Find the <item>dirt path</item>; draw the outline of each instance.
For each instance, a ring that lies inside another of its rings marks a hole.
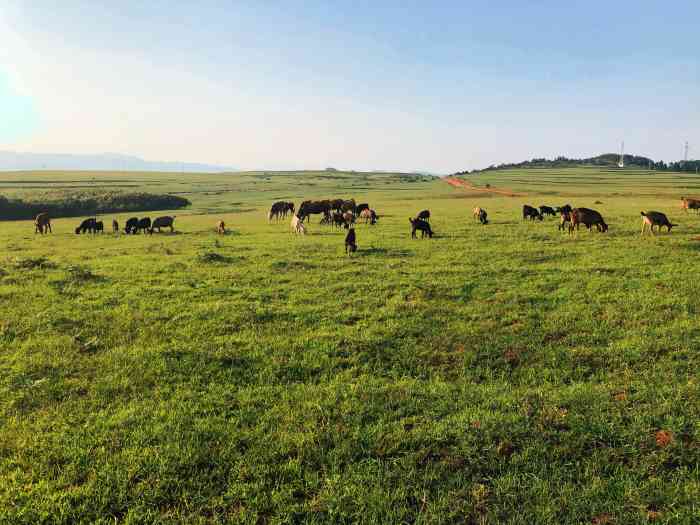
[[[510,191],[491,187],[491,188],[476,187],[470,183],[462,179],[452,177],[448,177],[443,180],[454,187],[472,191],[497,194],[512,197],[518,197],[528,195],[524,193],[517,193]]]

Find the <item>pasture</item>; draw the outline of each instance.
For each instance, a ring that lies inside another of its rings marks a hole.
[[[451,186],[440,180],[394,174],[305,173],[183,174],[0,174],[1,192],[31,191],[36,180],[45,177],[42,187],[128,185],[130,190],[178,193],[194,202],[191,209],[176,211],[175,234],[75,236],[78,218],[53,220],[53,235],[34,235],[32,222],[0,222],[0,523],[689,523],[700,521],[700,390],[698,375],[700,340],[700,216],[679,210],[679,195],[700,195],[700,180],[687,175],[581,170],[484,173],[473,178],[481,190],[486,183],[528,195],[512,197]],[[307,236],[291,235],[288,221],[268,224],[266,214],[272,201],[324,197],[352,197],[378,210],[378,225],[356,225],[358,252],[348,258],[343,247],[344,231],[320,225],[313,215]],[[522,222],[522,204],[562,206],[565,202],[600,210],[611,230],[605,233],[560,234],[556,218]],[[664,211],[677,226],[672,233],[640,237],[640,210]],[[434,239],[411,239],[408,217],[430,208]],[[489,225],[480,225],[471,215],[475,205],[488,210]],[[226,221],[227,236],[214,232],[218,219]]]

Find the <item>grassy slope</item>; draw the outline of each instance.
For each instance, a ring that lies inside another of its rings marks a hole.
[[[601,210],[612,227],[609,234],[559,235],[554,220],[525,224],[517,218],[523,201],[559,203],[549,195],[514,198],[471,195],[440,182],[407,184],[388,179],[310,179],[311,187],[296,175],[258,179],[190,179],[195,213],[215,208],[219,214],[178,216],[176,235],[91,238],[69,234],[75,220],[58,220],[54,236],[34,237],[30,223],[3,223],[1,228],[0,323],[0,523],[131,522],[398,522],[583,523],[589,522],[642,523],[653,517],[668,523],[694,523],[700,518],[698,350],[700,343],[700,267],[693,263],[700,249],[690,238],[700,234],[700,218],[681,214],[673,197],[647,195],[648,182],[637,185],[637,196],[615,196],[579,187],[581,197],[567,200]],[[342,234],[313,224],[307,238],[293,238],[286,224],[266,225],[263,214],[272,197],[347,194],[372,203],[383,216],[378,227],[358,226],[359,253],[352,260],[343,256]],[[639,209],[663,209],[682,225],[672,236],[639,239]],[[432,209],[435,240],[410,240],[407,216],[425,207]],[[491,225],[479,227],[469,215],[475,204],[488,208]],[[212,226],[222,216],[234,231],[226,237],[215,236]],[[578,188],[555,184],[545,189],[570,195]],[[655,442],[660,429],[673,437],[666,447]],[[543,174],[532,174],[532,186],[522,183],[518,190],[531,190]],[[334,184],[357,188],[332,191]]]

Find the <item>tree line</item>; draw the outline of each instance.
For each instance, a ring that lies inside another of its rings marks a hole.
[[[517,163],[504,163],[493,165],[481,170],[467,170],[454,173],[454,175],[464,175],[488,171],[524,168],[559,168],[579,166],[584,165],[606,167],[617,167],[620,154],[608,153],[596,157],[580,159],[559,156],[554,159],[536,158]],[[624,159],[625,167],[633,167],[661,171],[696,172],[700,171],[700,160],[680,161],[671,162],[655,161],[647,157],[625,154]]]
[[[16,220],[33,219],[38,213],[47,212],[52,218],[97,215],[109,213],[117,213],[143,211],[166,210],[176,209],[188,206],[192,203],[187,199],[179,196],[164,194],[134,193],[117,192],[51,192],[43,194],[32,195],[30,199],[24,198],[10,198],[0,195],[0,220]]]

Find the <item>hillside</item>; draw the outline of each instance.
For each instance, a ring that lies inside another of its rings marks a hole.
[[[630,167],[623,170],[615,167],[577,166],[573,167],[541,167],[507,168],[495,170],[488,170],[455,176],[473,186],[482,189],[495,188],[523,194],[534,194],[556,196],[580,195],[595,196],[637,196],[656,195],[677,199],[681,196],[691,196],[700,195],[700,178],[694,173],[650,170]]]
[[[616,153],[606,153],[594,157],[578,159],[561,156],[554,159],[535,158],[517,163],[504,163],[496,165],[492,165],[487,168],[479,170],[468,170],[457,172],[453,175],[464,175],[474,173],[483,173],[488,171],[535,168],[563,168],[586,167],[605,167],[617,169],[620,155]],[[657,161],[645,156],[632,155],[624,154],[624,161],[625,169],[644,169],[660,171],[671,171],[694,172],[700,167],[700,161],[682,161],[667,163],[663,161]]]

